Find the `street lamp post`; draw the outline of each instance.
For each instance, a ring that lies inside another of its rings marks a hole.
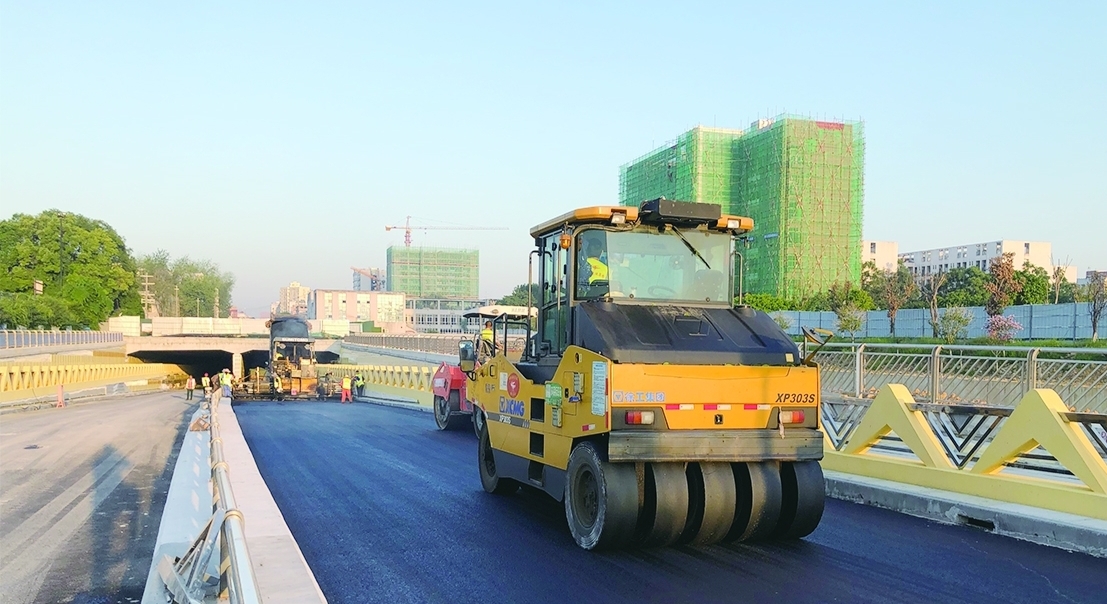
[[[66,274],[64,243],[64,218],[68,215],[64,212],[58,212],[59,224],[59,285],[63,285]]]

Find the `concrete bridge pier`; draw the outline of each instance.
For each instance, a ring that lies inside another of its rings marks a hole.
[[[244,369],[243,354],[240,352],[232,353],[232,364],[231,369],[232,373],[236,378],[241,379],[244,373]]]

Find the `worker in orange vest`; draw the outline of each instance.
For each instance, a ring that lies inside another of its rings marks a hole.
[[[348,375],[343,376],[341,384],[342,388],[341,393],[341,398],[340,402],[344,404],[352,402],[351,395],[352,378]]]

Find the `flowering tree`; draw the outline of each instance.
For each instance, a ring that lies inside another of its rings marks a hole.
[[[1024,328],[1011,316],[997,315],[993,315],[988,318],[985,327],[986,331],[991,339],[1001,342],[1006,342],[1012,339],[1013,335]]]

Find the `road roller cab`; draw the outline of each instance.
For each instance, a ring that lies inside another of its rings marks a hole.
[[[483,487],[492,494],[514,492],[521,484],[539,488],[565,503],[567,521],[576,542],[585,549],[747,540],[770,537],[802,537],[817,527],[823,509],[822,434],[818,431],[820,390],[818,369],[768,315],[745,306],[734,306],[735,239],[753,230],[751,219],[721,214],[719,206],[657,199],[635,207],[588,207],[564,215],[533,228],[540,294],[536,327],[518,361],[500,352],[482,364],[466,363],[463,348],[461,369],[467,371],[467,395],[478,419],[478,464]],[[496,322],[498,340],[509,324]]]
[[[459,363],[442,362],[432,376],[433,407],[436,426],[440,430],[456,430],[472,424],[476,430],[478,423],[470,421],[473,409],[466,395],[466,382],[465,375],[460,366],[461,357],[471,356],[475,361],[483,362],[493,355],[498,346],[502,346],[511,359],[519,360],[519,351],[506,339],[498,344],[488,339],[489,332],[477,331],[461,341],[462,348],[459,352]],[[476,324],[479,328],[490,322],[502,322],[506,325],[523,325],[526,320],[534,317],[535,310],[531,307],[504,305],[488,305],[467,310],[462,316],[470,325]]]

